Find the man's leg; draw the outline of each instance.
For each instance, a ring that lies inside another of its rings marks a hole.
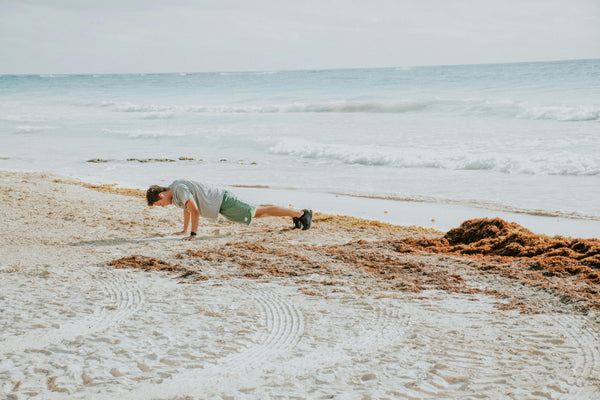
[[[255,218],[268,217],[268,216],[281,217],[293,217],[300,218],[304,213],[303,211],[269,204],[265,205],[258,205],[256,211]]]

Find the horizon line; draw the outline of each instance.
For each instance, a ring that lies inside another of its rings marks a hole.
[[[156,75],[179,74],[205,74],[228,73],[267,73],[290,72],[298,72],[315,71],[322,72],[326,71],[345,70],[385,69],[412,68],[443,67],[477,66],[496,65],[528,64],[545,63],[551,63],[600,60],[600,57],[592,58],[579,58],[526,61],[488,62],[460,64],[433,64],[411,65],[403,65],[376,67],[349,67],[327,68],[271,69],[228,70],[198,71],[184,71],[180,70],[174,71],[148,72],[84,72],[70,73],[50,72],[28,73],[0,73],[0,76],[40,76],[47,75],[54,76],[103,75]]]

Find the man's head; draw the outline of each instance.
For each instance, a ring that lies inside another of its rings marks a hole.
[[[153,185],[148,188],[146,195],[148,206],[163,206],[172,204],[172,196],[169,188],[156,185]]]

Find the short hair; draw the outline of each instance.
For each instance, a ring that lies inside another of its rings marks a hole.
[[[169,188],[156,185],[152,185],[147,189],[146,196],[147,201],[149,206],[151,206],[156,202],[160,200],[160,198],[159,194],[168,190],[169,190]]]

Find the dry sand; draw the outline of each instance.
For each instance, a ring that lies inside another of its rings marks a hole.
[[[344,217],[317,214],[311,231],[292,230],[288,219],[268,218],[254,221],[250,227],[202,220],[197,240],[188,243],[168,234],[181,229],[181,209],[148,208],[138,191],[99,187],[48,174],[0,172],[0,246],[0,398],[14,399],[289,398],[512,399],[600,399],[600,364],[598,302],[593,264],[564,268],[520,256],[470,254],[445,242],[442,233],[415,227],[402,227]],[[588,242],[588,260],[597,260],[591,252],[597,243]],[[559,257],[574,254],[567,248]]]

